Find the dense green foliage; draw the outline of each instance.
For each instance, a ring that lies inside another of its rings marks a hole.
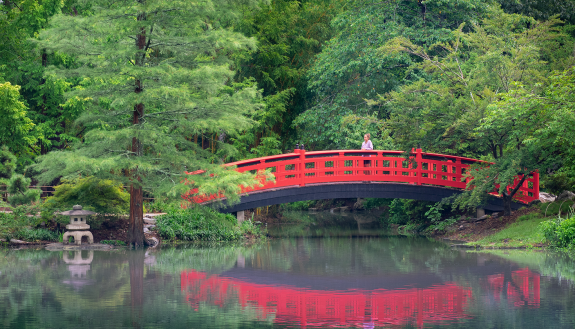
[[[376,98],[378,94],[387,93],[410,81],[417,81],[427,75],[423,73],[408,69],[418,61],[406,55],[382,54],[378,49],[396,37],[411,39],[417,46],[428,47],[438,42],[448,42],[451,38],[451,30],[455,30],[462,23],[479,19],[485,14],[487,6],[485,1],[428,1],[424,4],[420,1],[398,1],[384,2],[368,0],[357,0],[348,2],[347,10],[335,18],[332,23],[338,32],[318,57],[309,74],[310,82],[309,86],[317,95],[312,108],[296,119],[296,124],[301,125],[304,140],[314,148],[358,148],[361,138],[365,132],[371,132],[376,148],[385,149],[394,145],[387,138],[388,131],[372,119],[388,119],[389,109],[380,106],[372,107],[370,102],[365,100]],[[349,123],[344,118],[354,115],[361,116],[363,120],[354,120]]]
[[[34,125],[32,121],[27,116],[25,104],[21,100],[19,91],[21,86],[13,86],[10,82],[0,83],[0,143],[8,147],[15,152],[23,152],[36,142],[34,135],[29,133]]]
[[[172,210],[158,218],[156,230],[161,237],[170,240],[193,241],[205,240],[208,241],[230,241],[243,239],[246,234],[252,236],[259,237],[264,233],[250,220],[246,220],[239,225],[237,224],[237,220],[232,214],[223,214],[209,208],[203,207],[196,207],[187,209]]]
[[[82,84],[66,93],[66,106],[78,108],[82,112],[76,122],[85,129],[82,142],[75,143],[69,151],[55,151],[44,156],[38,168],[41,181],[48,182],[60,176],[73,177],[79,173],[115,180],[139,188],[144,187],[160,193],[175,195],[184,191],[183,182],[186,170],[206,169],[222,180],[227,179],[226,184],[205,184],[200,186],[200,191],[213,192],[222,189],[231,197],[237,189],[238,183],[249,184],[249,179],[214,163],[210,152],[205,152],[189,138],[206,126],[216,126],[230,133],[250,126],[250,121],[243,115],[259,107],[258,93],[251,82],[227,83],[235,75],[229,66],[228,54],[254,46],[253,40],[226,29],[233,19],[233,7],[229,2],[196,4],[185,1],[108,2],[104,0],[99,2],[89,1],[92,15],[54,15],[50,28],[41,32],[37,45],[52,52],[63,52],[75,57],[76,64],[72,67],[61,64],[50,69],[50,74],[60,77],[83,76]],[[203,179],[198,176],[193,180],[197,183]]]
[[[3,146],[0,150],[0,184],[6,184],[13,174],[16,168],[16,157],[10,152],[6,146]]]
[[[15,206],[27,204],[34,202],[39,200],[41,192],[39,189],[29,188],[31,181],[31,179],[19,174],[14,174],[10,179],[7,185],[7,191],[9,194],[8,201],[11,205]]]
[[[86,177],[64,182],[56,187],[53,196],[48,197],[43,205],[44,211],[50,214],[57,211],[63,211],[70,210],[75,205],[82,205],[83,209],[93,211],[103,215],[107,214],[114,215],[127,214],[129,203],[129,195],[119,183],[111,180],[101,180],[94,177]]]
[[[0,239],[18,239],[28,241],[58,241],[58,234],[45,228],[36,228],[37,224],[37,219],[28,215],[30,214],[35,214],[40,210],[38,206],[23,205],[13,208],[13,212],[10,213],[0,212]]]
[[[555,219],[546,221],[540,224],[540,229],[545,238],[550,245],[559,248],[568,248],[570,249],[575,248],[575,216],[572,214],[568,214],[567,216],[563,217],[560,216]]]
[[[515,195],[513,188],[517,174],[528,176],[539,170],[544,190],[557,194],[575,186],[575,134],[575,2],[571,0],[390,0],[280,0],[208,1],[13,0],[0,2],[0,182],[13,190],[10,202],[15,205],[38,201],[39,190],[28,190],[26,185],[52,185],[89,176],[120,186],[132,187],[133,206],[143,212],[143,191],[161,201],[145,210],[167,208],[168,202],[195,187],[200,194],[223,192],[231,202],[237,200],[238,186],[256,184],[253,174],[241,175],[220,165],[225,162],[282,153],[301,141],[311,150],[360,148],[363,134],[369,131],[376,149],[412,149],[479,158],[494,164],[468,170],[468,191],[453,201],[460,209],[479,206],[496,184],[508,206]],[[428,204],[411,201],[393,201],[388,222],[440,225]],[[77,202],[103,212],[126,212],[126,204],[109,203],[104,191],[91,201],[72,190],[69,202],[49,200],[46,209],[51,211]],[[188,180],[185,171],[207,170]],[[305,209],[306,202],[283,208]],[[78,188],[90,191],[98,184],[84,185]],[[363,207],[380,207],[368,202]]]
[[[312,0],[304,1],[282,0],[273,0],[268,4],[244,11],[242,20],[236,30],[256,39],[258,43],[257,50],[236,56],[238,74],[236,78],[254,77],[263,92],[265,107],[252,116],[255,122],[253,128],[231,138],[239,153],[236,157],[240,159],[281,153],[285,150],[292,150],[297,136],[297,131],[293,129],[292,124],[297,115],[305,111],[311,102],[312,93],[307,86],[307,75],[317,55],[322,51],[324,45],[333,35],[334,29],[331,23],[334,16],[343,11],[346,0]]]

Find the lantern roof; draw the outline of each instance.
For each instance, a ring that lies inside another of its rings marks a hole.
[[[61,213],[61,215],[70,216],[83,216],[97,214],[94,212],[86,210],[82,210],[82,206],[80,205],[74,205],[72,210],[65,211]]]

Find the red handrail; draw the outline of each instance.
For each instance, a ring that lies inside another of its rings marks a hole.
[[[466,189],[466,182],[462,180],[466,169],[473,163],[489,163],[479,160],[456,156],[424,152],[420,149],[413,149],[409,159],[403,157],[403,151],[374,150],[373,151],[357,150],[313,151],[296,150],[292,153],[239,161],[226,164],[226,166],[236,166],[236,171],[245,172],[249,171],[256,173],[270,168],[275,177],[275,182],[262,180],[262,185],[250,188],[242,188],[242,193],[291,186],[304,186],[308,184],[343,182],[393,182],[423,185],[432,185],[462,189]],[[524,181],[515,197],[516,202],[528,203],[539,198],[539,173],[535,173]],[[192,190],[182,197],[196,203],[202,203],[216,198],[218,196],[196,196],[197,190]],[[189,174],[200,174],[204,171],[197,171]],[[515,179],[517,183],[523,177],[519,176]]]

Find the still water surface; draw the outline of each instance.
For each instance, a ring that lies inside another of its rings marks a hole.
[[[419,237],[375,236],[378,230],[353,227],[354,218],[348,218],[339,235],[335,231],[313,225],[298,229],[309,232],[308,236],[277,238],[255,246],[201,245],[141,251],[122,250],[114,251],[53,252],[41,250],[0,250],[0,328],[329,328],[334,327],[357,328],[398,327],[429,328],[573,328],[575,324],[575,290],[572,283],[575,276],[575,266],[572,259],[565,255],[526,251],[479,253],[453,249],[443,243]],[[269,229],[279,234],[298,230],[293,225]],[[322,238],[315,237],[318,230],[324,234]]]

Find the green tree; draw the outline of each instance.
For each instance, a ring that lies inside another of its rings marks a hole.
[[[55,67],[51,72],[65,76],[82,76],[80,85],[67,93],[67,106],[85,106],[85,111],[75,122],[86,130],[83,141],[76,143],[70,151],[55,151],[44,156],[37,168],[43,173],[38,177],[44,182],[59,176],[74,177],[80,173],[100,178],[117,180],[130,187],[129,242],[137,246],[143,244],[143,188],[162,193],[177,196],[193,187],[199,187],[199,193],[212,193],[223,192],[231,202],[239,190],[239,185],[254,185],[253,176],[240,174],[217,163],[210,163],[211,154],[194,144],[192,136],[210,126],[232,132],[247,129],[251,122],[244,115],[260,106],[258,93],[252,82],[232,83],[234,73],[230,68],[229,55],[236,51],[255,47],[255,42],[229,30],[237,17],[236,5],[255,5],[250,2],[209,1],[201,2],[153,0],[97,1],[77,1],[81,5],[91,4],[91,13],[84,15],[58,15],[53,18],[50,28],[40,34],[38,47],[73,55],[77,64],[72,68]],[[206,170],[204,175],[194,175],[187,185],[185,171]]]
[[[236,158],[255,157],[280,153],[284,150],[293,148],[296,136],[291,123],[299,113],[303,112],[311,100],[311,94],[307,86],[306,76],[317,54],[322,50],[324,45],[333,35],[334,29],[330,24],[334,16],[342,11],[346,1],[342,0],[313,0],[305,1],[283,0],[272,0],[269,4],[256,8],[247,8],[244,12],[243,18],[236,30],[258,40],[258,49],[248,53],[241,53],[236,56],[237,78],[254,77],[263,91],[265,107],[254,114],[253,118],[256,123],[251,129],[237,136],[231,136],[234,144],[240,152]]]
[[[540,50],[549,40],[560,36],[554,28],[560,21],[554,19],[539,23],[525,16],[504,14],[500,9],[492,9],[488,17],[479,24],[472,24],[472,31],[465,33],[462,26],[453,32],[453,41],[436,43],[428,50],[403,37],[393,39],[380,49],[384,54],[407,53],[421,60],[410,68],[429,74],[428,79],[421,79],[390,93],[381,100],[390,104],[391,113],[388,125],[392,130],[395,141],[407,149],[418,146],[429,150],[473,157],[479,157],[489,152],[494,160],[503,155],[503,148],[510,135],[507,129],[494,129],[477,134],[475,129],[486,114],[487,107],[498,99],[497,94],[508,92],[516,81],[535,87],[546,82],[546,75],[549,71],[549,64],[541,60]]]
[[[538,20],[547,20],[555,15],[559,15],[561,19],[571,24],[575,24],[575,1],[571,0],[498,0],[504,10],[509,13],[516,13],[532,17]]]
[[[5,185],[15,172],[17,159],[8,149],[5,145],[0,148],[0,185]]]
[[[548,82],[546,76],[555,63],[543,61],[541,49],[564,37],[557,25],[562,22],[555,18],[540,23],[531,18],[515,14],[505,14],[498,7],[489,9],[487,17],[477,24],[472,24],[472,30],[466,33],[462,26],[453,32],[453,41],[436,43],[427,49],[403,37],[395,38],[381,48],[385,55],[407,53],[419,59],[419,63],[412,65],[411,70],[427,73],[427,78],[406,85],[382,98],[383,102],[391,107],[391,114],[387,124],[392,131],[393,140],[405,149],[420,146],[427,150],[485,159],[496,163],[482,169],[480,174],[473,170],[467,173],[475,178],[468,186],[474,189],[462,195],[455,204],[471,206],[484,201],[485,192],[492,192],[497,183],[505,204],[505,215],[510,213],[512,199],[522,181],[516,182],[514,177],[520,173],[525,178],[542,165],[546,152],[530,146],[525,148],[522,139],[516,136],[538,126],[537,119],[525,117],[521,128],[512,119],[496,124],[484,124],[490,113],[490,106],[501,99],[501,95],[511,91],[515,83],[525,84],[535,94],[540,93]],[[562,47],[572,47],[571,42]]]
[[[402,37],[412,40],[414,44],[426,48],[438,42],[446,42],[453,39],[451,32],[464,22],[470,22],[484,17],[490,1],[461,0],[395,1],[355,0],[348,3],[345,11],[337,16],[331,23],[337,33],[325,46],[308,73],[309,87],[316,97],[311,107],[294,121],[306,145],[317,149],[342,148],[346,146],[346,141],[356,135],[363,135],[353,127],[348,129],[353,136],[346,136],[346,132],[341,130],[344,118],[351,115],[371,116],[376,112],[379,119],[386,119],[389,113],[386,107],[381,105],[375,107],[365,99],[374,99],[377,94],[383,94],[411,81],[416,81],[425,75],[421,72],[407,69],[417,60],[405,54],[384,56],[378,49],[395,37]],[[358,149],[361,142],[361,138],[356,144]]]
[[[5,79],[15,85],[21,86],[20,92],[23,103],[28,107],[28,116],[35,124],[30,133],[37,137],[36,143],[28,148],[24,154],[18,154],[19,166],[30,164],[38,154],[44,154],[53,149],[65,148],[68,142],[77,137],[82,132],[71,123],[78,115],[77,108],[64,107],[60,106],[64,101],[63,93],[72,85],[77,84],[78,80],[73,78],[65,80],[52,77],[44,77],[46,67],[51,64],[60,64],[73,65],[73,60],[65,55],[56,53],[49,54],[43,49],[30,42],[30,38],[35,38],[38,32],[47,26],[48,22],[52,16],[62,11],[68,14],[77,14],[88,9],[78,6],[75,0],[11,0],[0,3],[0,42],[3,46],[0,50],[0,74],[4,75]]]
[[[572,127],[575,123],[575,68],[571,68],[564,71],[553,74],[548,85],[543,91],[539,92],[518,83],[514,85],[512,90],[501,96],[501,100],[489,108],[486,117],[476,129],[479,133],[493,129],[499,129],[509,131],[510,137],[504,147],[505,155],[497,160],[493,165],[469,172],[470,179],[469,184],[475,188],[466,192],[459,200],[462,205],[470,202],[477,204],[481,199],[479,193],[492,190],[495,184],[500,184],[499,192],[509,206],[514,193],[513,187],[519,185],[524,181],[514,182],[514,176],[521,175],[525,178],[536,170],[544,171],[559,165],[562,171],[572,174],[575,167],[573,146],[575,138]],[[507,185],[511,187],[511,191],[506,190]],[[506,213],[511,211],[506,208]]]
[[[31,179],[24,176],[20,174],[16,174],[11,177],[8,183],[7,192],[9,193],[8,202],[13,206],[17,206],[27,204],[38,201],[40,198],[41,191],[39,189],[29,188],[31,181]]]
[[[34,126],[33,122],[28,118],[25,104],[22,102],[19,91],[21,86],[13,85],[9,82],[0,83],[0,144],[8,147],[14,153],[19,154],[26,151],[27,147],[35,144],[36,138],[34,135],[29,133]]]

